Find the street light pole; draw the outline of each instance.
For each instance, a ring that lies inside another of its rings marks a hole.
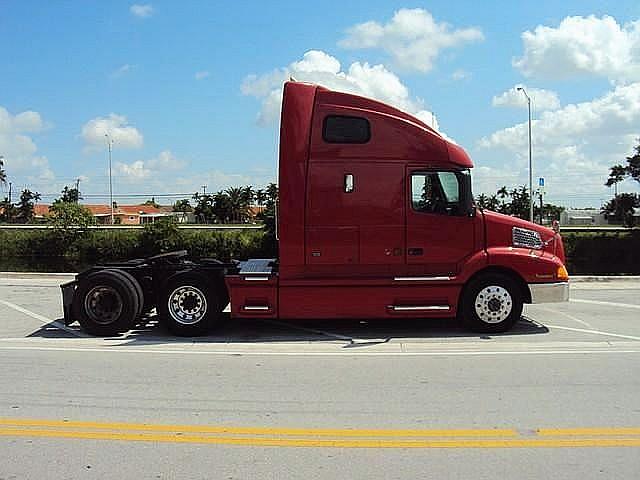
[[[109,171],[109,183],[110,205],[110,211],[111,225],[114,225],[114,213],[113,198],[112,175],[112,152],[113,140],[109,134],[105,132],[105,136],[107,139],[108,149]]]
[[[533,199],[532,180],[533,176],[532,173],[532,142],[531,129],[532,125],[531,114],[531,99],[524,88],[525,87],[517,87],[517,90],[522,92],[525,96],[527,100],[528,110],[528,131],[529,153],[529,197],[530,195],[529,204],[529,221],[533,223]]]

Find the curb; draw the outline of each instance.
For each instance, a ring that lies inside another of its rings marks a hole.
[[[615,281],[632,282],[636,282],[640,281],[640,276],[634,275],[618,275],[616,276],[612,275],[608,276],[602,275],[581,275],[571,276],[570,274],[570,282],[573,283],[600,282],[610,282]]]
[[[31,278],[61,278],[70,277],[78,274],[72,272],[64,273],[57,273],[35,272],[0,272],[0,279],[8,279]]]

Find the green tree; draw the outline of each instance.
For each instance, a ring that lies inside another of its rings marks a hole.
[[[149,200],[148,200],[141,205],[150,206],[151,206],[155,208],[159,208],[161,206],[156,202],[154,197],[153,197]]]
[[[511,200],[509,207],[509,215],[515,216],[525,220],[529,219],[530,199],[528,189],[525,185],[518,188],[515,188],[510,192]]]
[[[277,202],[278,196],[278,186],[274,183],[270,183],[266,188],[266,193],[269,201],[273,202],[274,204]]]
[[[608,179],[605,184],[607,186],[611,186],[620,182],[629,177],[640,183],[640,137],[638,140],[639,144],[634,148],[635,152],[632,156],[626,158],[627,165],[618,164],[611,167]]]
[[[236,223],[240,223],[246,216],[248,206],[246,201],[247,197],[244,192],[244,189],[240,187],[230,187],[225,192],[228,196],[232,222]]]
[[[609,201],[602,207],[602,211],[608,219],[612,219],[617,221],[621,221],[627,226],[633,226],[634,221],[633,216],[633,212],[635,208],[640,207],[640,195],[633,193],[620,193],[613,199]]]
[[[56,228],[67,231],[73,229],[85,229],[90,226],[95,224],[95,219],[90,210],[82,205],[74,202],[64,201],[58,198],[51,206],[49,210],[49,222]]]
[[[173,211],[175,212],[179,212],[184,213],[193,211],[193,208],[190,203],[188,199],[183,199],[175,202],[173,206]]]
[[[484,194],[480,194],[480,195],[476,197],[476,205],[481,208],[484,209],[495,211],[499,208],[499,200],[495,194],[490,196]]]
[[[203,194],[195,193],[193,196],[193,200],[197,203],[193,211],[196,217],[197,222],[206,224],[213,223],[215,219],[215,215],[213,207],[213,197],[208,194]]]
[[[192,212],[193,208],[190,203],[188,199],[183,199],[175,202],[172,209],[174,213],[175,212],[181,213],[182,221],[185,221],[186,215],[188,212]]]
[[[262,207],[267,199],[267,196],[266,192],[262,189],[257,189],[255,192],[255,200],[258,206]]]
[[[9,202],[8,197],[5,197],[0,204],[0,221],[5,222],[10,222],[14,219],[16,214],[15,210],[15,206]]]
[[[243,187],[242,188],[242,201],[247,207],[251,206],[254,200],[255,196],[255,192],[252,186],[245,186]]]
[[[61,192],[61,196],[59,200],[66,203],[78,203],[82,198],[81,194],[77,188],[70,188],[66,185]]]
[[[24,189],[21,194],[19,202],[16,209],[16,213],[17,217],[20,221],[24,223],[28,223],[32,221],[34,217],[34,206],[36,201],[40,200],[41,196],[39,193],[30,191],[29,189]]]
[[[229,196],[223,191],[218,191],[213,197],[213,210],[217,223],[227,223],[231,221],[232,215],[230,200]]]

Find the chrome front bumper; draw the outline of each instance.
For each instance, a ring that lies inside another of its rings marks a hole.
[[[564,302],[569,300],[569,282],[557,282],[559,283],[528,284],[531,294],[532,303],[551,303]]]

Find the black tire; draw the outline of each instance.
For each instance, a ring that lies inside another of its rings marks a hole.
[[[118,272],[111,270],[105,270],[91,274],[80,283],[75,293],[72,308],[73,318],[77,320],[86,332],[98,336],[107,336],[116,335],[133,327],[140,308],[137,292],[134,285]]]
[[[216,290],[213,283],[196,274],[185,273],[177,275],[168,281],[161,295],[157,308],[161,320],[170,332],[178,336],[197,336],[204,335],[221,322],[221,311],[224,307],[220,305],[222,296]]]
[[[463,325],[474,332],[489,333],[507,332],[521,317],[523,306],[523,298],[519,284],[510,277],[497,273],[483,275],[471,281],[465,288],[462,295],[458,316]]]
[[[129,283],[130,285],[135,291],[138,298],[138,304],[139,306],[136,315],[136,321],[142,316],[144,310],[145,302],[144,293],[142,288],[137,280],[129,273],[125,271],[121,270],[114,270],[110,269],[106,271],[113,272],[113,274],[122,278],[124,282]]]

